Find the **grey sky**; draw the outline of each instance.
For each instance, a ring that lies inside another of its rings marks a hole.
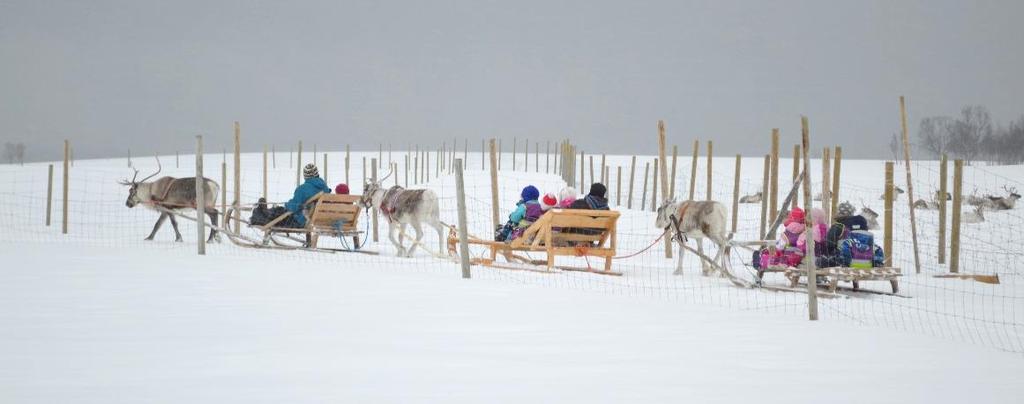
[[[847,156],[885,155],[887,140],[899,128],[897,96],[907,95],[912,129],[924,115],[955,114],[963,104],[985,104],[999,123],[1024,114],[1023,1],[706,1],[557,2],[543,1],[316,2],[246,1],[0,1],[0,138],[26,142],[32,159],[58,158],[61,139],[72,138],[78,158],[106,156],[190,150],[196,133],[206,133],[210,150],[228,145],[233,120],[242,122],[245,149],[255,151],[272,142],[281,150],[300,139],[323,148],[376,148],[377,141],[437,145],[444,139],[469,137],[473,146],[484,136],[538,140],[572,137],[587,151],[628,153],[653,151],[657,119],[666,119],[670,141],[686,147],[695,138],[716,140],[716,154],[763,155],[771,127],[782,127],[784,144],[796,143],[801,113],[810,116],[813,146],[841,143]]]

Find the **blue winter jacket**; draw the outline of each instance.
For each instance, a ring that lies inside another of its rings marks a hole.
[[[302,212],[305,202],[314,196],[321,192],[327,193],[331,193],[331,189],[327,185],[321,177],[313,177],[305,180],[305,182],[295,189],[292,199],[285,203],[285,208],[292,212],[293,216],[300,225],[305,226],[306,220]]]
[[[873,237],[871,233],[865,230],[856,230],[850,232],[848,236],[839,243],[839,259],[841,264],[846,267],[860,268],[883,267],[885,262],[884,252],[873,241]]]

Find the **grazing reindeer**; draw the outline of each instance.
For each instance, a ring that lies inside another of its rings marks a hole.
[[[118,183],[129,187],[129,195],[126,201],[126,207],[131,208],[141,204],[146,207],[160,212],[160,216],[146,240],[152,240],[164,222],[169,218],[176,236],[176,241],[181,243],[182,239],[174,214],[156,208],[161,208],[171,211],[177,211],[185,209],[193,209],[197,207],[196,196],[195,177],[177,178],[166,176],[151,182],[146,181],[158,175],[162,169],[157,159],[158,170],[153,174],[139,181],[135,181],[139,172],[136,169],[132,181],[124,180]],[[210,217],[211,223],[218,224],[218,212],[215,207],[217,196],[220,189],[218,184],[212,180],[204,178],[204,185],[205,213]],[[221,240],[215,228],[211,227],[208,241]],[[197,220],[203,220],[201,215],[197,215]]]
[[[995,210],[1009,210],[1014,208],[1016,201],[1020,199],[1021,195],[1017,193],[1016,188],[1007,188],[1004,184],[1003,189],[1009,194],[1006,196],[986,196],[991,202],[991,207]]]
[[[702,239],[707,238],[717,245],[718,250],[713,260],[717,264],[724,255],[725,248],[728,243],[727,229],[727,211],[724,205],[715,201],[688,201],[666,200],[658,209],[656,226],[674,233],[677,230],[685,236],[695,238],[699,254],[703,256]],[[674,275],[682,275],[683,254],[680,254]],[[705,277],[710,274],[711,270],[708,263],[702,259],[702,273]],[[683,240],[677,240],[681,247],[687,241]]]
[[[879,230],[880,226],[877,220],[879,214],[873,210],[863,205],[860,214],[862,216],[865,218],[868,225],[868,230]]]
[[[983,211],[987,208],[983,205],[979,205],[972,211],[966,212],[962,212],[961,217],[961,222],[971,224],[984,222],[985,220],[983,213]]]
[[[745,195],[740,198],[739,203],[761,203],[762,199],[762,192],[758,191],[756,194],[750,195]]]
[[[901,188],[897,186],[894,186],[894,189],[893,200],[897,200],[900,194],[902,194],[906,192]],[[883,193],[879,198],[879,200],[884,200],[885,196],[884,191]]]
[[[389,238],[398,250],[398,256],[412,257],[423,236],[422,224],[425,223],[437,230],[439,243],[439,253],[443,252],[445,240],[443,233],[444,227],[439,218],[439,205],[438,198],[434,192],[428,189],[413,190],[405,189],[397,185],[387,189],[383,189],[381,185],[393,172],[378,181],[365,184],[364,193],[360,199],[359,204],[364,208],[368,209],[372,207],[378,209],[388,222],[389,228]],[[415,231],[415,240],[407,251],[400,240],[396,239],[399,228],[403,234],[407,225],[411,225]]]

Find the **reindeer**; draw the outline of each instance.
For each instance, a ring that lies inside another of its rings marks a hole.
[[[739,203],[761,203],[762,199],[762,192],[758,191],[756,194],[750,195],[745,195],[740,198]]]
[[[152,182],[146,182],[160,173],[163,168],[157,158],[158,170],[154,173],[137,182],[139,171],[135,170],[131,181],[123,180],[118,183],[129,187],[129,194],[125,204],[129,209],[141,204],[146,207],[157,211],[161,214],[149,235],[144,239],[151,241],[164,222],[169,218],[176,236],[175,242],[183,242],[174,213],[167,212],[185,209],[195,209],[197,205],[196,196],[195,177],[179,178],[164,176]],[[218,212],[215,207],[217,196],[220,189],[218,184],[212,180],[204,177],[204,185],[205,212],[210,218],[212,223],[218,223]],[[208,241],[221,240],[215,228],[211,227]],[[197,220],[202,220],[201,215],[197,215]]]
[[[1004,184],[1003,190],[1007,192],[1008,196],[999,196],[999,197],[988,195],[987,198],[992,203],[990,207],[994,210],[1009,210],[1014,208],[1016,201],[1020,199],[1021,195],[1017,193],[1015,187],[1011,188],[1007,188]]]
[[[425,223],[437,230],[439,243],[439,253],[444,250],[445,239],[443,235],[444,227],[439,218],[439,204],[437,195],[429,189],[409,190],[396,185],[385,190],[381,184],[394,173],[390,171],[387,176],[375,182],[371,182],[364,185],[364,193],[360,199],[359,203],[364,209],[377,208],[389,223],[389,238],[398,251],[397,256],[412,257],[416,249],[423,237],[422,224]],[[415,240],[407,251],[400,240],[395,237],[400,229],[403,234],[407,225],[411,225],[415,231]]]
[[[861,210],[860,215],[863,216],[868,224],[868,230],[878,230],[880,227],[877,220],[879,214],[866,206],[862,206]]]
[[[961,217],[961,222],[971,224],[984,222],[985,220],[983,213],[983,211],[987,208],[983,205],[979,205],[972,211],[966,212],[962,212]]]
[[[894,189],[893,200],[897,200],[900,194],[902,194],[906,192],[901,188],[897,186],[894,186]],[[883,193],[879,198],[879,200],[884,200],[885,198],[885,194]]]
[[[703,256],[702,239],[708,238],[719,248],[713,260],[717,264],[724,255],[725,248],[728,243],[727,228],[727,211],[724,205],[715,201],[680,201],[672,199],[663,201],[657,212],[656,226],[674,234],[678,230],[682,235],[696,239],[699,254]],[[677,265],[674,275],[682,275],[683,254],[679,254]],[[702,259],[702,275],[707,276],[713,271],[707,262]],[[686,242],[685,238],[676,241],[682,246]]]

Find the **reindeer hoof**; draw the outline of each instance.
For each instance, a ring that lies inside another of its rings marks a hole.
[[[396,254],[396,256],[401,257],[408,257],[407,252],[404,248],[399,248]]]
[[[143,239],[146,241],[152,241],[153,239],[153,237],[148,237]]]
[[[677,269],[673,272],[673,275],[683,275],[683,272],[681,268]]]
[[[176,238],[175,242],[183,242],[183,239],[181,238]]]

